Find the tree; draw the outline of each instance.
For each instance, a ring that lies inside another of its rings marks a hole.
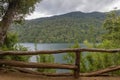
[[[0,46],[0,50],[9,51],[9,50],[12,51],[10,50],[15,51],[27,51],[28,49],[27,48],[23,46],[18,43],[18,38],[17,33],[13,32],[8,32],[7,35],[7,37],[5,41],[4,46],[3,44],[1,48]],[[0,58],[1,59],[16,60],[19,61],[17,60],[22,61],[29,61],[29,58],[32,56],[26,56],[12,55],[1,55]],[[0,64],[0,66],[1,66],[1,65]]]
[[[120,41],[120,16],[118,16],[114,11],[110,13],[104,23],[103,27],[105,28],[106,32],[105,36],[104,34],[103,37],[103,41],[105,40],[109,40],[107,41],[111,42],[111,49],[112,47],[115,48],[119,48],[120,46],[119,47]]]
[[[23,20],[26,14],[29,14],[34,11],[35,5],[37,2],[38,2],[42,0],[0,0],[0,20],[1,18],[0,25],[0,47],[3,45],[5,40],[7,31],[13,21],[16,21]]]

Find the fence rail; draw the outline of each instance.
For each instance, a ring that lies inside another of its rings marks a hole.
[[[17,67],[32,68],[47,68],[62,69],[67,69],[74,70],[74,76],[75,78],[79,78],[79,75],[81,75],[80,73],[80,56],[81,52],[95,52],[110,53],[115,53],[120,52],[120,49],[97,49],[81,48],[76,48],[74,49],[69,49],[55,50],[51,50],[35,51],[0,51],[0,55],[2,56],[7,55],[33,55],[48,54],[57,54],[69,52],[74,52],[76,54],[75,63],[74,65],[66,64],[54,64],[46,63],[48,64],[42,63],[38,63],[28,62],[14,61],[4,60],[0,60],[0,64],[4,64],[10,66]],[[111,71],[117,70],[120,69],[120,66],[114,66],[116,67],[111,67],[103,70],[89,73],[83,73],[82,75],[90,75],[88,76],[92,75],[96,75]]]
[[[55,50],[49,50],[35,51],[0,51],[0,55],[33,55],[46,54],[58,54],[66,52],[102,52],[113,53],[120,52],[120,49],[98,49],[92,48],[94,49],[84,48],[75,48],[73,49],[69,49]]]

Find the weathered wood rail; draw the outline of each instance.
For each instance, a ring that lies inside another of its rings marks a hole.
[[[80,56],[81,52],[95,52],[110,53],[116,53],[120,52],[120,49],[106,49],[108,50],[104,49],[96,49],[80,48],[76,48],[74,49],[70,49],[54,50],[49,50],[45,51],[47,50],[41,51],[0,51],[0,55],[2,56],[3,55],[33,55],[48,54],[57,54],[69,52],[74,52],[76,54],[75,63],[74,65],[68,64],[54,64],[46,63],[48,64],[42,63],[27,62],[15,61],[10,60],[12,61],[6,60],[0,60],[0,64],[4,64],[10,66],[16,67],[29,68],[47,68],[52,69],[50,68],[59,69],[67,69],[74,70],[74,76],[75,78],[79,78],[79,76],[95,76],[100,75],[104,73],[106,73],[112,71],[119,70],[120,68],[120,66],[114,66],[113,68],[113,66],[102,70],[89,73],[84,73],[80,74]],[[61,74],[59,75],[63,75],[65,74]],[[54,73],[53,77],[55,75]],[[36,73],[38,74],[37,71]],[[58,75],[60,74],[55,74]],[[67,76],[69,75],[68,73]],[[52,75],[51,73],[50,75]]]

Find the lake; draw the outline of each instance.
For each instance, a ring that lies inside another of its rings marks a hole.
[[[65,49],[70,47],[74,45],[74,43],[47,43],[41,44],[43,43],[38,43],[37,45],[36,43],[37,50],[54,50]],[[28,48],[28,50],[34,51],[35,49],[35,44],[33,43],[19,43],[22,45]],[[65,61],[62,60],[62,56],[65,54],[55,54],[55,62],[59,62],[62,63]],[[84,44],[79,44],[82,48],[85,47]],[[31,62],[32,60],[32,62],[36,61],[35,58],[32,58]]]
[[[35,49],[35,45],[37,49],[38,50],[54,50],[65,49],[70,47],[74,45],[74,43],[40,43],[36,44],[32,43],[19,43],[22,45],[28,48],[28,50],[34,51]],[[63,54],[54,54],[55,59],[55,63],[67,63],[63,60],[63,56],[67,53]],[[29,60],[32,62],[36,62],[36,56],[34,56]],[[57,72],[66,72],[66,70],[57,70]],[[82,48],[85,47],[84,44],[79,44]]]

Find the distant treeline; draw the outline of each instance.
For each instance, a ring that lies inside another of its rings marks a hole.
[[[54,43],[73,42],[77,40],[77,41],[82,42],[85,40],[88,40],[90,42],[100,42],[101,40],[100,35],[105,32],[104,31],[102,28],[102,24],[105,18],[106,14],[104,13],[95,12],[91,13],[74,12],[70,13],[69,13],[62,15],[50,17],[36,19],[32,20],[28,20],[26,21],[21,25],[12,25],[12,28],[10,30],[17,32],[19,37],[19,41],[22,42],[33,42],[50,43]]]

